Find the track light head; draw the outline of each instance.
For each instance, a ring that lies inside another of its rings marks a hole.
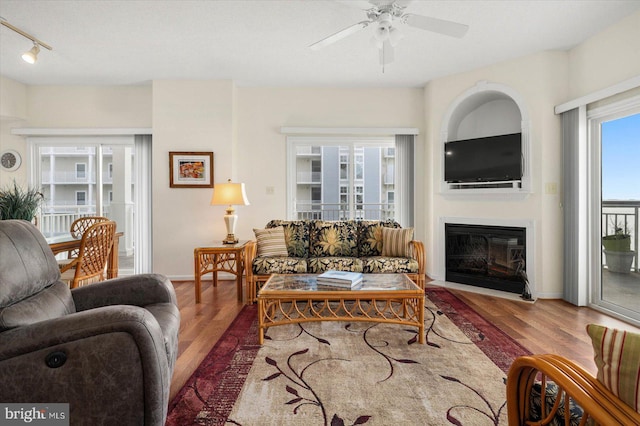
[[[38,43],[34,42],[34,43],[33,47],[22,55],[22,59],[26,62],[30,64],[35,64],[37,60],[37,54],[39,53],[40,49]]]

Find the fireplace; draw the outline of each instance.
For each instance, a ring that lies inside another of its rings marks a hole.
[[[526,263],[527,256],[526,249],[526,227],[472,225],[445,223],[445,281],[453,282],[521,294],[525,291]]]

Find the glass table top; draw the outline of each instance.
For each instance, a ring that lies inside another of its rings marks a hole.
[[[418,286],[404,274],[363,274],[363,280],[361,284],[353,288],[346,288],[321,284],[317,283],[317,275],[313,274],[293,274],[287,275],[273,274],[259,292],[276,291],[369,291],[419,290]]]

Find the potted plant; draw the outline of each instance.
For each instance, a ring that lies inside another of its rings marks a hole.
[[[606,262],[609,271],[621,273],[629,273],[632,265],[635,254],[631,249],[631,237],[625,226],[625,229],[616,225],[615,228],[615,234],[603,236],[602,241]]]
[[[14,180],[13,185],[0,189],[0,220],[15,219],[21,219],[29,221],[33,221],[36,217],[38,210],[43,202],[43,194],[37,189],[29,187],[26,189],[21,188]]]

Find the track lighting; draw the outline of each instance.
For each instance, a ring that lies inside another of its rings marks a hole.
[[[43,47],[49,50],[53,50],[51,46],[45,43],[33,36],[7,22],[4,18],[0,17],[0,24],[6,27],[28,39],[33,42],[33,47],[22,55],[22,59],[26,62],[30,64],[34,64],[37,60],[37,56],[40,51],[40,47]]]
[[[40,49],[37,43],[34,42],[34,44],[32,48],[28,51],[24,53],[23,52],[22,58],[24,61],[30,64],[34,64],[37,60],[37,54],[39,53]]]

